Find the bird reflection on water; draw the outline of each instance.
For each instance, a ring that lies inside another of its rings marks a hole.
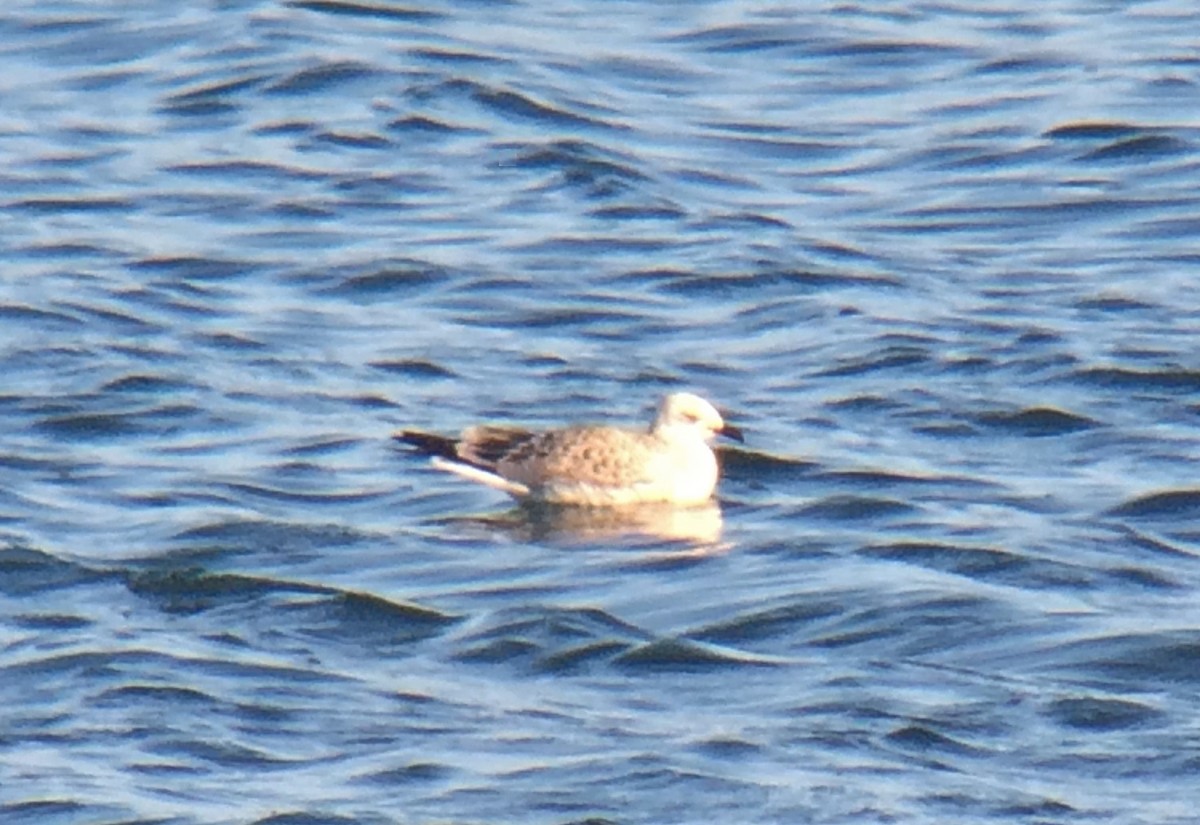
[[[464,516],[452,516],[440,521],[445,524],[475,525],[490,531],[500,531],[515,540],[540,541],[563,544],[584,544],[600,542],[643,540],[685,545],[692,551],[707,553],[721,552],[726,547],[721,543],[723,517],[720,505],[714,500],[692,507],[682,507],[659,503],[636,505],[619,508],[565,506],[540,503],[520,505],[501,512]]]

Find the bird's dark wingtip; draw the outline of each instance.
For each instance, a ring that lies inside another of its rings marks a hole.
[[[438,456],[449,459],[457,459],[457,446],[454,440],[446,437],[414,430],[401,430],[393,435],[394,440],[412,448],[417,452],[430,456]]]

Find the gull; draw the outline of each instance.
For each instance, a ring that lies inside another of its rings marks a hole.
[[[516,428],[484,425],[467,428],[457,439],[411,430],[403,430],[394,437],[430,457],[433,466],[505,492],[523,502],[606,507],[654,503],[688,506],[701,504],[711,499],[719,477],[718,462],[709,443],[719,434],[743,442],[741,430],[725,423],[720,413],[709,402],[692,393],[681,392],[665,395],[648,430],[599,425],[577,425],[537,432]]]

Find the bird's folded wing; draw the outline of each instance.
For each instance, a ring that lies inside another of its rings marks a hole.
[[[518,444],[497,461],[496,470],[504,477],[534,487],[563,483],[590,485],[596,487],[631,487],[647,480],[653,457],[649,436],[643,433],[607,427],[589,427],[585,426],[549,431],[532,437]]]

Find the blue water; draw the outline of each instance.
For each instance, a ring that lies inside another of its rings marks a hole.
[[[0,823],[779,823],[1181,823],[1196,821],[1200,760],[1200,256],[1199,9],[1189,2],[1008,4],[488,3],[410,5],[336,0],[88,3],[6,3],[0,13],[0,250]],[[681,518],[532,517],[491,491],[436,473],[391,442],[397,428],[453,431],[472,423],[645,422],[661,394],[682,387],[710,396],[749,437],[727,452],[719,505]]]

